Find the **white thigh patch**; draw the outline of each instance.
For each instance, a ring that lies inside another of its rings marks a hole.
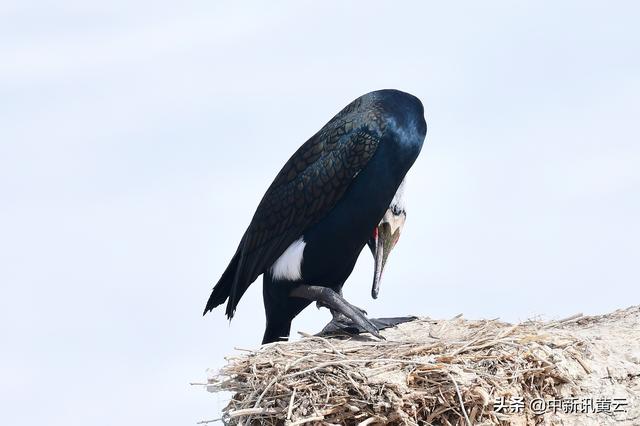
[[[292,243],[274,263],[270,269],[274,279],[283,279],[293,281],[301,278],[301,268],[304,249],[306,245],[302,237]]]

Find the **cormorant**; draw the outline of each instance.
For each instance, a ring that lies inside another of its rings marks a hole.
[[[292,319],[313,301],[332,310],[335,319],[345,317],[358,327],[381,339],[377,327],[367,318],[364,311],[352,305],[342,297],[342,286],[350,275],[363,248],[368,244],[376,262],[371,296],[377,298],[381,275],[388,255],[398,239],[406,216],[403,201],[403,180],[421,150],[426,133],[423,105],[417,97],[397,90],[380,90],[365,94],[349,104],[300,147],[286,163],[264,195],[228,266],[215,286],[204,310],[204,314],[227,301],[226,314],[231,320],[240,299],[251,283],[263,273],[263,293],[266,321],[263,343],[288,339]]]

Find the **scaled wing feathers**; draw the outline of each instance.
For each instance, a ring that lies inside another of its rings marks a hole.
[[[230,291],[226,313],[231,319],[239,300],[250,284],[261,274],[266,271],[291,243],[301,236],[308,228],[323,218],[334,206],[343,195],[355,177],[373,156],[384,131],[384,121],[375,104],[360,105],[364,102],[359,99],[350,104],[304,144],[287,162],[267,191],[260,203],[236,253],[239,259]]]

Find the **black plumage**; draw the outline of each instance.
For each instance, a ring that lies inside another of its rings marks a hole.
[[[238,302],[251,283],[261,274],[265,274],[265,306],[269,317],[267,286],[275,287],[276,299],[288,300],[296,306],[288,316],[297,314],[309,301],[292,301],[288,292],[296,286],[307,284],[306,278],[327,280],[313,284],[339,290],[353,268],[355,260],[387,207],[405,174],[419,153],[426,130],[421,102],[413,96],[396,90],[381,90],[359,97],[342,110],[297,150],[286,163],[264,195],[229,265],[214,288],[205,308],[206,313],[227,300],[226,314],[230,319],[234,315]],[[301,279],[276,284],[268,270],[290,245],[303,236],[306,243]],[[347,260],[334,262],[331,253],[325,253],[328,261],[324,267],[343,269],[337,278],[323,272],[323,251],[330,249],[327,244],[348,247]],[[328,239],[326,234],[337,228],[352,235]],[[349,202],[350,195],[358,199],[357,205]],[[366,176],[368,181],[355,184]],[[334,228],[323,228],[323,222]],[[376,192],[369,197],[367,190]],[[362,222],[351,227],[351,222]],[[320,235],[314,239],[313,233]]]

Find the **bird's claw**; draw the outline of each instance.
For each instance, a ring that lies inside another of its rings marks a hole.
[[[348,307],[351,312],[347,312],[352,315],[350,315],[334,310],[331,311],[333,319],[323,330],[323,332],[327,332],[331,330],[332,326],[338,329],[341,329],[350,334],[357,334],[363,332],[367,332],[380,339],[384,340],[384,338],[379,332],[379,330],[375,324],[366,317],[366,311],[348,303]]]
[[[353,316],[351,319],[357,327],[369,333],[379,339],[386,340],[380,333],[378,329],[366,316],[366,312],[352,305],[350,306],[353,310]]]
[[[352,321],[354,325],[380,339],[385,339],[379,332],[378,328],[366,316],[366,311],[348,303],[339,293],[329,288],[319,286],[303,285],[295,288],[291,291],[290,295],[294,297],[298,297],[315,300],[318,307],[324,306],[330,308],[334,317],[334,322],[344,322],[338,314],[342,315]]]

